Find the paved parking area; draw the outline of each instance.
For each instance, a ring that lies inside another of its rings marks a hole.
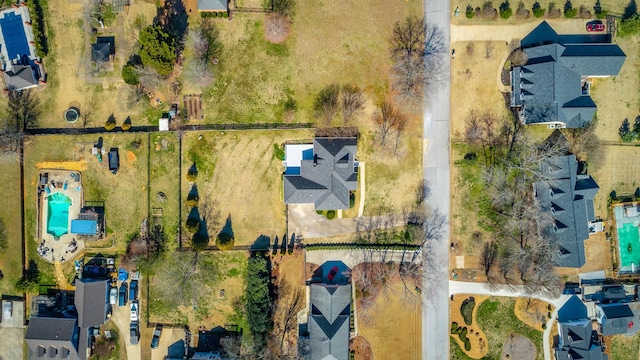
[[[13,301],[13,306],[12,317],[9,319],[5,319],[2,315],[2,321],[0,324],[0,360],[23,359],[23,346],[25,327],[23,326],[24,320],[24,303],[21,301]],[[2,300],[2,306],[6,301],[8,300]]]
[[[162,360],[166,357],[182,358],[182,354],[184,351],[184,346],[185,332],[183,328],[172,328],[164,327],[163,329],[158,348],[151,350],[151,360]]]

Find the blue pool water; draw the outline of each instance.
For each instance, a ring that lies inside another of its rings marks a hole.
[[[0,18],[0,26],[3,36],[4,46],[5,46],[10,60],[16,59],[19,56],[31,56],[24,28],[24,23],[21,15],[10,12],[4,14],[4,18]]]
[[[69,227],[69,208],[71,204],[71,199],[60,192],[57,192],[48,196],[47,232],[57,238],[68,233]]]

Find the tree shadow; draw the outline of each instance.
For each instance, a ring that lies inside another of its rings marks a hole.
[[[103,147],[104,141],[103,143],[103,138],[101,137],[99,137],[98,140],[95,145],[98,149],[100,149]]]
[[[194,249],[198,250],[202,250],[209,246],[210,238],[208,231],[207,222],[203,220],[200,220],[200,225],[198,230],[193,236],[192,241]]]
[[[279,241],[279,237],[277,235],[274,239],[272,247],[272,254],[275,255],[277,254]],[[283,242],[284,244],[284,241]]]
[[[194,161],[193,163],[188,170],[187,174],[191,177],[197,177],[198,173],[197,165]]]
[[[199,199],[199,195],[197,185],[194,183],[191,187],[188,194],[187,198],[187,202],[189,202],[191,200],[195,200]]]
[[[256,239],[250,247],[251,252],[260,251],[265,251],[269,250],[269,248],[271,241],[270,237],[265,235],[261,234]]]
[[[234,233],[232,227],[232,222],[231,215],[229,214],[226,220],[224,225],[218,235],[219,238],[231,239],[235,239]]]
[[[123,123],[124,125],[128,125],[130,126],[132,125],[132,121],[130,117],[131,116],[127,116]]]
[[[627,5],[624,10],[623,17],[623,19],[627,19],[633,17],[637,12],[637,5],[635,0],[631,0]]]
[[[108,123],[111,123],[116,124],[116,119],[114,115],[113,114],[109,115],[109,116],[107,120]]]
[[[185,36],[187,32],[188,24],[188,16],[182,0],[166,0],[163,7],[159,8],[154,23],[159,24],[162,28],[165,31],[171,35],[175,41],[176,46],[178,53],[183,49]]]

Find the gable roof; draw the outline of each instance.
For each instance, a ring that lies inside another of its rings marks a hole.
[[[349,192],[357,189],[357,172],[354,167],[357,142],[356,137],[334,138],[325,138],[319,137],[314,139],[313,146],[313,159],[307,159],[303,157],[300,161],[299,174],[285,174],[283,179],[284,187],[284,203],[314,203],[317,210],[329,210],[348,209],[350,205]]]
[[[557,319],[559,323],[565,322],[584,319],[588,319],[587,310],[586,305],[582,302],[578,296],[572,295],[558,311]]]
[[[28,348],[28,359],[62,359],[75,360],[80,359],[77,352],[78,340],[78,329],[76,325],[76,319],[62,318],[45,318],[33,317],[29,322],[25,338]]]
[[[554,222],[539,225],[544,234],[554,241],[558,249],[553,255],[554,261],[557,266],[564,267],[581,268],[585,263],[584,240],[588,239],[589,235],[588,222],[594,220],[593,199],[599,188],[593,179],[588,175],[578,175],[578,165],[575,155],[567,155],[544,159],[541,163],[541,170],[546,179],[533,184],[536,198],[539,207],[539,211],[546,212],[551,216]]]
[[[556,350],[556,360],[579,360],[577,359],[586,360],[608,360],[608,355],[604,354],[602,347],[593,345],[589,350],[566,347]]]
[[[109,49],[110,47],[108,43],[95,43],[97,44],[92,44],[92,50],[91,61],[94,62],[105,62],[109,61]]]
[[[102,325],[106,319],[108,303],[108,280],[86,279],[78,279],[76,282],[75,303],[78,314],[78,325],[83,328]]]
[[[569,128],[582,127],[591,122],[595,114],[596,106],[591,97],[582,91],[583,77],[604,76],[613,76],[618,74],[627,56],[618,45],[601,42],[597,38],[589,37],[583,39],[578,36],[559,35],[544,21],[520,43],[528,60],[525,65],[512,68],[512,87],[511,106],[523,107],[523,121],[528,124],[562,122]]]
[[[11,69],[9,69],[4,73],[5,85],[8,90],[13,91],[21,90],[37,86],[38,85],[38,81],[35,76],[33,68],[29,65],[13,64]]]
[[[351,285],[339,285],[311,284],[311,314],[309,318],[310,349],[311,359],[316,360],[324,360],[347,359],[349,350],[350,305],[351,301]]]
[[[561,336],[562,345],[565,346],[587,350],[591,347],[593,334],[593,328],[592,330],[591,320],[585,319],[578,322],[569,322],[560,324],[562,338]]]
[[[226,0],[198,0],[198,11],[219,11],[224,12],[228,11],[228,1]]]

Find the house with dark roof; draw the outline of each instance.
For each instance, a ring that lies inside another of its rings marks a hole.
[[[79,336],[78,351],[80,355],[87,354],[87,350],[90,349],[90,338],[89,333],[93,327],[98,327],[105,323],[110,308],[109,299],[109,284],[108,280],[89,279],[78,279],[76,283],[75,304],[78,315]]]
[[[39,86],[39,81],[37,78],[37,74],[33,67],[29,65],[25,65],[21,62],[17,62],[15,63],[10,63],[7,69],[4,73],[4,79],[6,88],[10,91],[24,90]]]
[[[28,350],[27,358],[30,360],[51,359],[56,359],[79,360],[84,358],[79,357],[78,352],[79,333],[76,320],[72,318],[43,318],[35,317],[30,320],[25,337]]]
[[[316,210],[337,210],[350,208],[350,192],[357,189],[357,169],[358,163],[356,159],[357,137],[316,137],[313,142],[313,149],[304,149],[296,165],[286,160],[287,166],[284,176],[284,200],[285,204],[302,203],[313,203]]]
[[[224,13],[228,12],[228,0],[198,0],[198,12],[211,12]]]
[[[599,339],[597,331],[593,330],[592,321],[588,318],[586,306],[577,296],[573,295],[558,311],[558,343],[555,349],[556,360],[569,360],[573,359],[598,360],[606,360],[609,358],[603,353],[604,349]]]
[[[579,174],[579,165],[574,154],[544,159],[541,163],[541,172],[545,180],[539,181],[533,184],[535,198],[539,211],[546,213],[542,218],[551,219],[540,225],[541,231],[555,243],[557,250],[553,255],[553,259],[556,265],[560,267],[581,268],[585,262],[584,242],[589,236],[589,222],[595,221],[594,205],[593,200],[600,186],[587,174]]]
[[[634,315],[628,304],[618,303],[611,304],[596,304],[596,317],[597,321],[600,326],[600,331],[603,336],[622,334],[626,334],[633,329],[633,325]]]
[[[310,354],[312,360],[325,360],[348,359],[349,355],[350,320],[351,285],[325,284],[311,284],[311,311],[308,322]]]
[[[520,42],[527,59],[525,65],[512,67],[511,76],[511,89],[510,106],[516,110],[521,121],[526,124],[546,124],[552,128],[579,128],[591,123],[596,111],[596,105],[590,96],[590,78],[615,76],[619,73],[626,56],[618,45],[606,42],[606,37],[574,35],[558,35],[546,22],[543,22]]]
[[[584,319],[588,319],[587,309],[585,305],[578,296],[572,295],[558,311],[557,318],[559,323],[579,320]]]

